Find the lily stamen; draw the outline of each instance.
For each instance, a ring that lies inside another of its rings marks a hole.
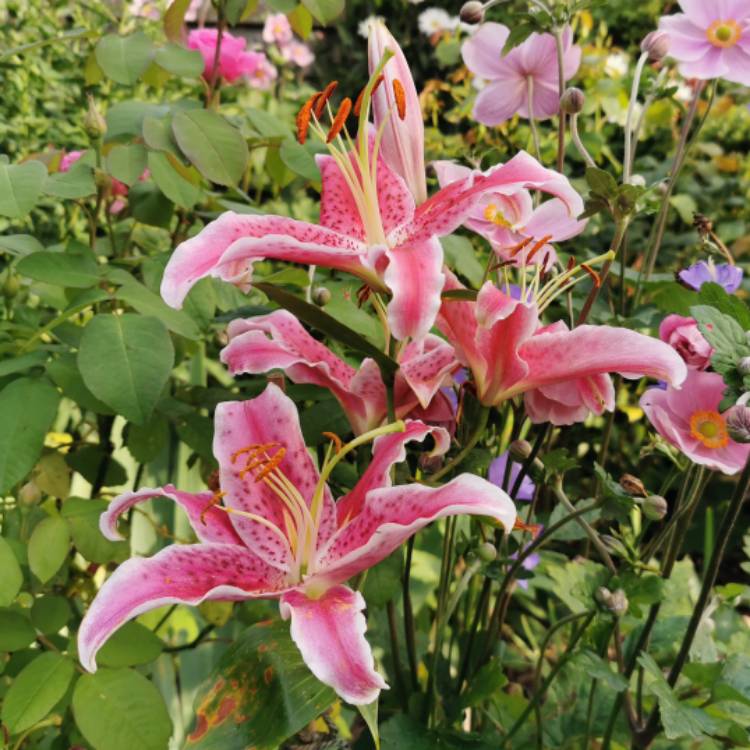
[[[593,279],[595,287],[598,288],[601,286],[601,279],[598,273],[585,263],[581,263],[581,268]]]
[[[547,235],[537,242],[527,255],[525,259],[525,264],[530,264],[533,258],[536,254],[540,250],[552,239],[552,235]]]
[[[319,120],[322,116],[325,110],[327,104],[338,85],[338,81],[334,80],[325,86],[322,92],[318,96],[315,102],[313,110],[315,117]]]
[[[310,125],[311,117],[316,103],[322,92],[315,92],[303,105],[299,111],[296,118],[296,134],[298,142],[303,145],[306,141]]]
[[[324,431],[322,435],[332,441],[335,445],[336,453],[339,453],[343,447],[343,443],[340,437],[336,434],[332,432]]]
[[[400,80],[394,79],[392,82],[392,87],[397,110],[399,118],[403,121],[406,115],[406,97],[404,87]]]
[[[346,97],[342,101],[326,138],[326,143],[329,143],[335,139],[343,129],[352,108],[352,102],[350,98]]]

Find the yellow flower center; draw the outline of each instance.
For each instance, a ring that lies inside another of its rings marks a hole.
[[[491,203],[484,208],[484,218],[489,221],[499,226],[510,229],[512,225],[505,217],[495,204]]]
[[[705,447],[714,449],[725,447],[729,442],[729,438],[724,418],[722,415],[715,411],[699,411],[692,414],[690,421],[691,435],[702,443]]]
[[[742,34],[742,29],[739,23],[735,20],[717,20],[710,25],[706,32],[707,37],[711,44],[717,47],[724,48],[730,48],[737,44]]]

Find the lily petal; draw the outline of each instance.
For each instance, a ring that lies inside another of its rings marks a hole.
[[[375,126],[379,127],[384,123],[381,148],[385,160],[392,170],[403,178],[410,190],[417,204],[424,202],[427,196],[424,155],[424,126],[419,98],[408,63],[399,45],[382,22],[377,21],[371,24],[368,42],[368,58],[370,75],[374,72],[387,48],[395,54],[383,69],[384,82],[373,95],[372,103]],[[394,80],[400,81],[405,94],[405,116],[402,121],[397,113],[393,85]]]
[[[215,276],[236,284],[244,289],[248,288],[254,261],[266,258],[285,260],[307,264],[319,264],[368,277],[368,273],[360,260],[366,249],[358,240],[323,227],[279,216],[251,215],[226,212],[193,237],[180,244],[175,250],[166,267],[161,286],[161,294],[166,303],[175,308],[181,307],[185,297],[195,283],[206,276]]]
[[[154,497],[163,497],[171,499],[185,511],[196,534],[201,542],[212,542],[230,544],[242,544],[241,540],[225,512],[213,507],[214,496],[213,492],[190,493],[179,491],[172,485],[168,485],[163,488],[142,488],[137,491],[124,493],[115,498],[101,516],[99,524],[102,534],[111,541],[119,541],[123,538],[117,530],[117,519],[131,507]]]
[[[250,472],[241,476],[248,455],[237,453],[254,446],[273,444],[268,453],[273,456],[281,449],[286,451],[278,467],[310,506],[319,475],[302,437],[296,405],[276,386],[270,383],[261,395],[251,400],[221,403],[216,407],[215,422],[214,453],[219,463],[221,488],[225,493],[223,500],[225,506],[254,514],[268,521],[280,530],[285,528],[283,504],[278,495],[264,482],[255,481]],[[284,570],[288,569],[289,549],[281,537],[259,522],[236,514],[229,515],[244,543],[269,564]],[[335,528],[335,509],[330,491],[325,487],[319,539],[326,540]]]
[[[381,689],[387,689],[388,685],[374,667],[374,659],[370,646],[365,638],[366,620],[362,613],[366,606],[362,594],[340,585],[328,589],[321,597],[313,598],[298,590],[287,592],[280,600],[280,612],[284,619],[291,619],[291,635],[312,673],[322,682],[330,686],[347,702],[354,705],[366,705],[376,700]]]
[[[417,397],[422,408],[426,409],[440,388],[445,385],[446,378],[460,366],[452,346],[442,339],[429,333],[423,340],[410,342],[404,349],[400,358],[400,373],[406,384]],[[399,384],[397,379],[396,386],[397,390]],[[396,402],[400,400],[397,395]]]
[[[242,546],[223,544],[196,544],[192,545],[171,545],[149,558],[134,557],[121,564],[104,584],[86,613],[78,633],[78,649],[81,663],[89,671],[96,671],[96,653],[110,636],[127,621],[149,610],[169,604],[180,603],[194,605],[207,600],[238,600],[276,596],[285,589],[284,575]]]
[[[508,532],[512,529],[516,516],[516,510],[509,496],[498,487],[474,475],[463,474],[441,487],[434,488],[421,485],[406,485],[376,489],[367,493],[361,510],[351,521],[340,528],[318,555],[314,568],[316,577],[330,583],[342,582],[362,571],[375,565],[389,555],[410,537],[436,519],[448,516],[465,514],[491,517],[501,523]]]
[[[410,442],[422,442],[431,435],[436,443],[429,456],[444,455],[450,449],[450,437],[447,431],[440,427],[429,426],[419,421],[407,421],[403,432],[380,436],[373,443],[371,462],[353,489],[336,503],[337,523],[339,528],[359,514],[365,504],[367,494],[373,490],[391,486],[391,469],[395,464],[403,462],[406,458],[405,445]]]

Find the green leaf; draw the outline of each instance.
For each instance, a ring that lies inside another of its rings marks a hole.
[[[154,226],[166,228],[170,227],[174,206],[173,204],[152,181],[136,183],[129,191],[128,202],[135,219],[142,223]]]
[[[273,285],[260,282],[253,285],[280,306],[293,313],[296,317],[319,331],[328,335],[356,351],[374,359],[383,370],[390,375],[395,374],[399,365],[392,359],[357,333],[319,308]]]
[[[261,138],[268,139],[282,139],[288,137],[291,133],[290,127],[284,122],[280,120],[273,115],[263,110],[248,108],[246,113],[251,125]]]
[[[498,659],[493,658],[483,666],[472,679],[467,691],[461,695],[461,708],[467,708],[477,705],[488,699],[505,685],[508,681],[502,665]]]
[[[108,173],[115,178],[130,187],[137,182],[145,170],[147,154],[146,149],[140,144],[116,145],[108,154],[106,160],[106,165]]]
[[[0,362],[0,378],[7,375],[25,371],[37,366],[43,366],[47,360],[48,354],[42,351],[33,351],[33,352],[8,359],[4,362]]]
[[[97,750],[167,750],[172,728],[170,718],[159,691],[146,677],[130,669],[101,669],[94,674],[87,674],[78,679],[72,698],[72,707],[76,724],[87,741]]]
[[[13,234],[9,235],[4,235],[0,236],[0,248],[14,256],[21,257],[44,248],[37,238],[31,235],[23,234]]]
[[[187,180],[173,167],[168,156],[159,152],[149,152],[148,157],[148,164],[152,178],[161,191],[174,203],[184,208],[192,208],[201,196],[200,188]]]
[[[198,695],[196,725],[185,745],[186,750],[244,750],[249,747],[259,750],[275,750],[286,740],[327,709],[335,699],[333,691],[319,682],[310,672],[290,636],[288,624],[279,622],[265,622],[246,629],[222,657],[212,676]]]
[[[241,21],[248,18],[257,8],[259,0],[227,0],[226,7],[226,16],[229,24],[233,26],[237,24]]]
[[[65,353],[47,364],[47,373],[54,383],[62,390],[63,394],[75,402],[83,409],[87,409],[98,414],[112,414],[113,412],[108,406],[94,396],[86,386],[78,368],[75,353]]]
[[[28,553],[29,567],[36,577],[43,583],[49,581],[58,571],[67,557],[70,546],[70,535],[68,525],[64,518],[57,516],[52,516],[44,519],[35,526],[28,545]]]
[[[132,100],[115,104],[106,112],[107,131],[106,140],[119,139],[125,137],[137,137],[141,135],[144,121],[146,117],[160,118],[166,116],[169,112],[169,106]]]
[[[714,368],[723,375],[734,374],[738,363],[741,358],[750,355],[750,345],[740,324],[732,317],[721,312],[712,306],[702,305],[691,306],[691,313],[698,323],[699,330],[714,349],[711,362]]]
[[[94,395],[130,421],[141,425],[149,418],[169,377],[174,361],[174,348],[164,324],[156,318],[139,316],[134,314],[116,315],[101,314],[94,317],[87,325],[82,336],[78,356],[78,364],[85,384]]]
[[[89,165],[80,162],[73,165],[69,171],[48,175],[44,185],[44,193],[61,198],[73,200],[90,196],[95,194],[97,190],[93,170]]]
[[[283,141],[280,147],[279,154],[281,159],[286,166],[297,174],[310,181],[320,181],[321,177],[319,169],[311,152],[305,147],[292,138],[288,138]]]
[[[164,643],[148,628],[137,622],[131,621],[124,625],[112,635],[97,654],[97,664],[106,667],[122,667],[139,665],[149,663],[158,657],[164,647]]]
[[[28,378],[22,378],[13,381],[0,392],[0,413],[3,417],[0,421],[0,493],[6,493],[29,473],[40,457],[46,433],[56,415],[59,401],[59,394],[47,381]]]
[[[178,147],[173,135],[171,125],[171,117],[161,118],[146,116],[143,120],[142,133],[144,141],[149,148],[156,151],[163,151],[176,156]]]
[[[36,634],[34,629],[28,619],[23,615],[16,611],[8,609],[0,609],[0,652],[10,652],[22,650],[35,640]]]
[[[380,750],[381,745],[378,727],[378,698],[370,704],[360,705],[357,706],[360,714],[367,725],[370,731],[376,750]]]
[[[0,607],[6,607],[13,603],[23,583],[23,575],[18,560],[11,547],[4,537],[0,537],[0,571],[2,571],[2,575],[0,575]]]
[[[595,167],[587,167],[585,174],[586,182],[593,193],[607,199],[611,199],[616,197],[618,190],[618,184],[614,177],[608,172]]]
[[[401,590],[402,558],[401,549],[396,551],[369,570],[364,586],[363,591],[366,600],[370,606],[381,607],[394,599]]]
[[[65,695],[75,673],[73,662],[68,658],[58,653],[47,652],[41,654],[25,666],[12,683],[4,697],[1,718],[12,735],[23,732],[46,717]]]
[[[444,250],[447,263],[459,274],[467,279],[476,288],[482,285],[485,269],[477,258],[477,254],[469,238],[457,235],[449,235],[439,239]]]
[[[289,22],[294,32],[303,39],[307,40],[312,32],[313,20],[311,13],[300,3],[288,15]]]
[[[237,185],[244,173],[248,160],[248,150],[246,142],[239,131],[218,114],[205,110],[180,111],[173,117],[172,128],[176,139],[182,151],[205,177],[215,183],[228,186]]]
[[[268,0],[266,4],[273,10],[279,13],[289,13],[297,6],[297,0]]]
[[[513,49],[523,43],[536,29],[533,24],[526,22],[518,22],[513,24],[511,31],[506,41],[501,54],[505,56]]]
[[[43,163],[31,160],[17,165],[10,165],[0,161],[0,215],[10,218],[20,218],[27,214],[35,205],[42,191],[47,175],[47,169]]]
[[[52,635],[59,632],[62,628],[66,626],[72,614],[71,606],[65,596],[55,595],[45,595],[35,600],[31,610],[31,621],[35,628],[45,635]]]
[[[172,42],[179,43],[182,41],[182,34],[185,14],[190,6],[191,0],[173,0],[170,4],[163,17],[163,26],[166,37]]]
[[[140,463],[148,463],[156,459],[167,443],[169,438],[169,426],[165,417],[157,412],[142,426],[130,424],[127,431],[126,445],[134,459]]]
[[[201,53],[197,50],[189,49],[178,44],[170,44],[159,49],[156,54],[155,61],[158,65],[168,72],[180,77],[191,78],[197,78],[203,73],[204,67],[204,61]]]
[[[114,34],[108,34],[99,41],[95,49],[96,59],[100,67],[109,78],[121,84],[130,85],[135,84],[149,66],[153,56],[153,43],[143,32],[139,31],[127,36],[121,36]]]
[[[728,294],[723,287],[718,284],[711,282],[703,284],[697,294],[698,299],[701,303],[712,307],[729,316],[733,317],[744,331],[750,330],[750,310],[746,304],[736,296]]]
[[[76,254],[43,250],[28,255],[20,260],[16,267],[19,273],[37,281],[60,286],[79,288],[88,288],[100,282],[99,268],[92,254]]]
[[[638,658],[638,662],[652,679],[646,683],[646,688],[657,697],[665,736],[670,740],[686,737],[703,737],[716,731],[718,726],[716,721],[703,709],[691,706],[679,700],[667,682],[658,666],[652,657],[644,653]]]
[[[99,518],[106,509],[108,504],[103,500],[85,499],[72,497],[66,500],[61,511],[62,516],[67,519],[74,545],[79,553],[88,561],[101,564],[124,560],[129,556],[130,550],[129,544],[125,541],[113,542],[103,536],[99,528]]]
[[[345,5],[345,0],[302,0],[303,5],[307,8],[316,20],[323,24],[327,24],[334,20],[343,12]]]
[[[591,679],[596,679],[601,682],[613,691],[620,692],[626,689],[628,685],[627,680],[616,671],[613,670],[609,663],[592,651],[588,650],[583,650],[574,657],[575,662]]]

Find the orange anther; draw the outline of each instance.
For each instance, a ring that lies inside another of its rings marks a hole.
[[[567,271],[570,271],[575,267],[576,263],[575,258],[571,255],[567,264]]]
[[[531,532],[534,537],[539,533],[542,527],[540,524],[528,524],[521,520],[517,517],[514,523],[513,530],[518,530]]]
[[[526,263],[530,263],[537,252],[541,249],[552,239],[552,235],[545,236],[535,244],[526,257]]]
[[[342,101],[338,111],[334,119],[325,142],[329,143],[337,137],[343,128],[352,108],[352,102],[350,98],[346,97]]]
[[[402,121],[405,119],[406,113],[406,99],[404,87],[399,79],[393,79],[392,84],[393,92],[399,117]]]
[[[361,106],[364,96],[367,87],[365,86],[360,92],[356,100],[352,111],[355,117],[359,117]],[[384,79],[384,76],[381,74],[376,80],[372,88],[371,97],[375,92]]]
[[[532,242],[533,242],[533,238],[528,237],[515,246],[510,248],[509,252],[513,257],[519,253],[525,248]]]
[[[273,472],[280,464],[286,453],[286,448],[282,447],[272,456],[268,459],[264,468],[256,475],[255,479],[256,483],[263,480],[267,476]]]
[[[598,273],[591,268],[591,267],[586,264],[581,264],[581,268],[589,274],[593,280],[596,288],[599,288],[601,284],[601,279]]]
[[[336,452],[338,453],[342,450],[343,446],[342,440],[339,436],[331,432],[325,431],[321,434],[326,437],[334,443],[336,447]]]
[[[300,144],[304,144],[306,140],[313,108],[322,92],[316,92],[307,100],[299,111],[296,118],[296,131],[297,139]]]
[[[223,491],[215,491],[211,499],[207,504],[202,510],[200,514],[200,522],[205,525],[205,516],[208,511],[213,507],[219,504],[221,500],[227,493]]]
[[[338,85],[338,81],[333,80],[329,83],[318,96],[314,104],[314,108],[313,109],[315,117],[319,120],[324,113],[325,107]]]

